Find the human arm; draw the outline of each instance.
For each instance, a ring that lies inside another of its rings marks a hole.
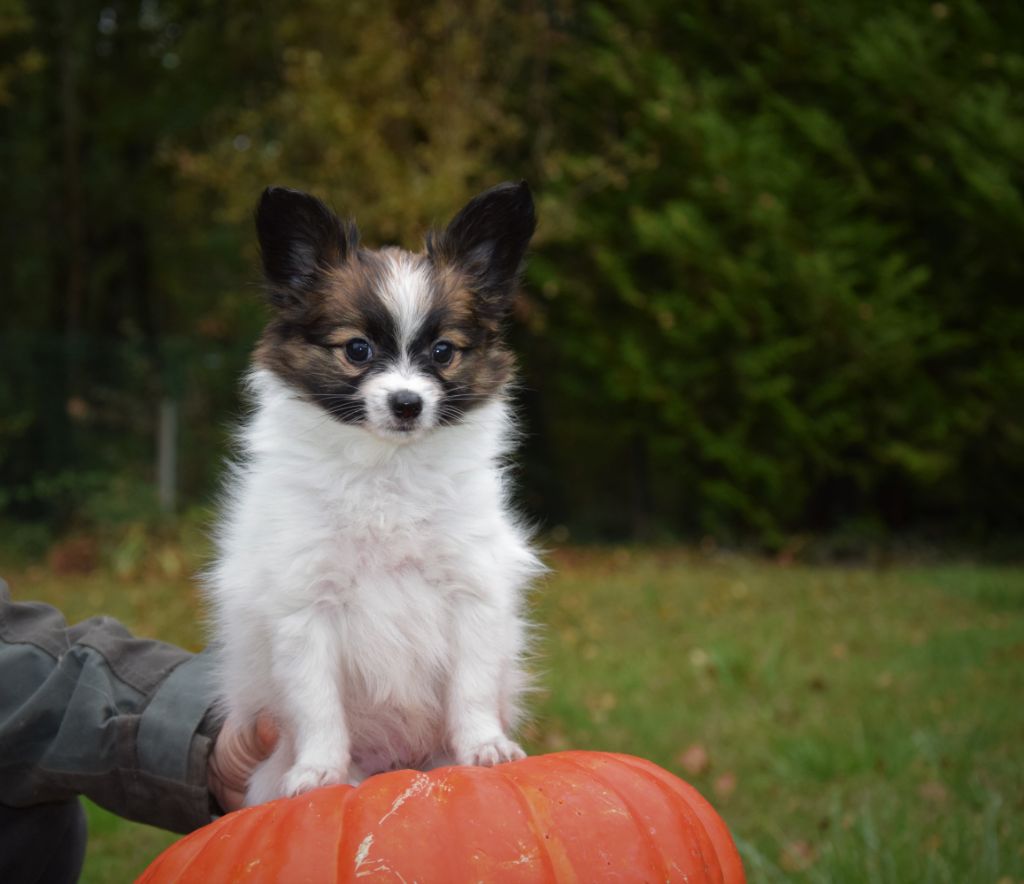
[[[183,833],[211,821],[208,763],[220,725],[211,711],[213,701],[212,654],[194,655],[165,643],[134,638],[122,625],[107,617],[96,617],[69,627],[59,611],[39,603],[12,603],[7,585],[0,581],[0,803],[15,807],[59,801],[81,794],[121,816]]]

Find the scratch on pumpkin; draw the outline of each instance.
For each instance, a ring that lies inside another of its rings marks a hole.
[[[360,868],[366,861],[374,840],[374,836],[371,832],[363,839],[358,848],[355,857],[355,865],[354,870],[358,877],[360,874]]]
[[[511,866],[515,866],[527,864],[532,864],[538,858],[538,851],[536,850],[522,853],[519,858],[515,860],[506,861],[505,865]]]
[[[384,859],[369,859],[369,853],[374,841],[374,836],[371,832],[363,840],[357,849],[354,870],[356,878],[387,873],[394,876],[402,884],[407,884],[405,878],[397,871],[387,866]]]
[[[424,774],[420,773],[416,777],[410,786],[395,799],[390,810],[378,821],[378,826],[391,816],[410,798],[424,791],[429,795],[433,787],[431,778]]]

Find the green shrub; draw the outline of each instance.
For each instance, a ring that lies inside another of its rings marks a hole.
[[[618,531],[660,524],[679,532],[756,536],[771,545],[793,530],[834,528],[849,520],[875,517],[892,529],[940,521],[958,529],[1018,525],[1024,512],[1024,367],[1024,249],[1024,119],[1023,9],[1009,5],[778,4],[645,2],[587,4],[551,63],[553,121],[543,189],[546,238],[531,276],[542,295],[534,327],[549,349],[532,373],[560,442],[555,451],[568,476],[565,507]]]

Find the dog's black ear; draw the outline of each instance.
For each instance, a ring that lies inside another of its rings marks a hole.
[[[477,294],[488,300],[506,301],[514,290],[527,247],[536,227],[536,221],[533,198],[526,181],[502,183],[475,197],[460,211],[443,232],[429,236],[427,242],[428,253],[434,261],[457,266],[469,275]]]
[[[358,246],[358,232],[353,224],[346,225],[320,200],[306,193],[282,187],[268,187],[261,196],[255,212],[255,220],[269,296],[272,303],[277,307],[302,306],[316,289],[324,273],[333,267],[340,266]]]

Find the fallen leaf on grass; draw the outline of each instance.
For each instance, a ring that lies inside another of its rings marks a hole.
[[[919,788],[917,793],[922,800],[934,805],[944,804],[948,798],[948,790],[942,782],[935,780],[924,782]]]
[[[710,767],[710,757],[705,747],[702,744],[696,743],[690,746],[677,756],[677,761],[690,776],[698,776],[706,772]]]
[[[698,669],[704,669],[710,667],[711,659],[707,652],[701,648],[693,648],[689,654],[689,658],[691,665]]]
[[[805,840],[798,840],[789,843],[784,849],[780,858],[780,865],[786,872],[796,872],[806,870],[817,860],[817,854],[813,845]]]
[[[544,748],[549,751],[554,752],[562,751],[570,748],[571,742],[566,735],[558,731],[551,731],[544,737],[543,742]]]
[[[600,694],[591,695],[586,698],[585,702],[591,714],[591,720],[598,724],[602,724],[608,720],[609,712],[615,708],[617,704],[617,696],[608,690]]]
[[[737,778],[735,773],[729,771],[723,773],[716,778],[713,784],[713,789],[716,796],[721,799],[726,799],[732,795],[735,791],[737,786]]]

